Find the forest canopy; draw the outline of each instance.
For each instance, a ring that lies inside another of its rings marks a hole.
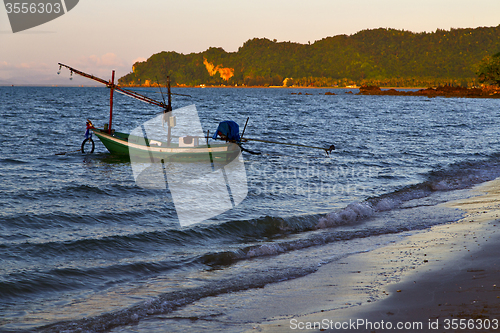
[[[488,56],[483,59],[479,65],[478,75],[479,77],[479,82],[493,85],[500,86],[500,52],[492,56]]]
[[[496,27],[483,27],[472,29],[456,29],[417,33],[401,30],[380,28],[371,30],[364,30],[352,35],[341,35],[325,38],[310,44],[302,44],[291,42],[280,42],[263,38],[255,38],[247,41],[235,52],[227,52],[221,48],[212,48],[200,53],[181,54],[176,52],[163,52],[152,55],[147,61],[135,63],[132,72],[119,79],[120,85],[155,85],[158,77],[158,82],[164,86],[169,75],[174,86],[290,86],[328,87],[369,84],[380,86],[435,86],[439,85],[474,86],[480,83],[478,76],[484,67],[485,59],[500,59],[490,55],[500,53],[500,25]]]

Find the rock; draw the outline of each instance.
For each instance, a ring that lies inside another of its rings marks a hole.
[[[433,97],[471,97],[469,98],[479,97],[500,98],[500,89],[493,87],[486,87],[482,89],[478,88],[453,87],[451,86],[439,86],[435,88],[431,88],[421,89],[417,91],[399,91],[395,89],[381,90],[380,87],[374,86],[360,86],[358,95],[378,95],[401,96],[426,96],[430,98]]]
[[[377,95],[381,93],[381,91],[380,87],[367,85],[362,85],[359,89],[359,94],[366,95],[370,95],[377,94]]]

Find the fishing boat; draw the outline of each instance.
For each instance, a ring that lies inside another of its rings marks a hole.
[[[167,76],[167,86],[168,104],[162,94],[163,103],[131,90],[120,87],[114,83],[114,70],[110,82],[59,63],[60,68],[65,67],[74,73],[99,82],[110,88],[110,107],[109,122],[102,128],[96,128],[88,118],[86,137],[81,146],[81,153],[93,152],[95,147],[92,134],[97,136],[111,154],[129,156],[133,176],[137,186],[147,189],[168,190],[171,194],[180,225],[185,226],[211,218],[237,206],[247,196],[248,188],[244,160],[241,155],[242,151],[253,154],[261,154],[242,147],[243,142],[251,141],[322,149],[328,154],[334,149],[333,145],[326,149],[319,147],[257,139],[243,138],[248,122],[248,118],[240,136],[238,123],[230,120],[220,122],[212,137],[208,131],[204,134],[195,106],[193,105],[172,110],[170,82]],[[161,108],[162,112],[138,126],[129,133],[115,131],[112,126],[113,112],[113,95],[115,91]]]
[[[324,150],[328,156],[336,147],[332,144],[328,148],[293,143],[279,142],[261,139],[243,137],[248,121],[248,117],[240,137],[238,124],[233,121],[222,121],[211,138],[208,130],[205,136],[202,131],[197,112],[194,106],[172,110],[171,95],[189,96],[171,93],[169,78],[167,76],[167,88],[168,104],[163,97],[163,103],[134,91],[120,87],[114,81],[116,75],[113,69],[111,81],[107,81],[59,62],[59,74],[62,67],[68,68],[72,74],[74,73],[101,83],[110,88],[109,121],[103,128],[95,128],[89,119],[87,123],[87,131],[86,138],[82,143],[80,151],[93,153],[95,145],[89,132],[91,132],[97,136],[110,153],[120,155],[127,155],[152,161],[191,161],[198,160],[214,162],[218,160],[228,162],[234,159],[243,151],[252,154],[261,154],[242,147],[243,143],[251,141]],[[136,128],[130,133],[119,132],[112,128],[113,110],[113,97],[114,91],[159,107],[163,110],[160,114]],[[177,136],[172,133],[172,128],[182,127]],[[194,124],[190,133],[185,130]],[[184,126],[178,126],[177,122],[184,123]],[[161,87],[158,85],[162,94]]]
[[[172,111],[171,95],[183,95],[171,93],[170,81],[167,77],[167,90],[168,102],[158,101],[134,91],[123,88],[114,83],[115,71],[112,71],[112,77],[110,82],[66,65],[59,62],[60,71],[62,67],[68,68],[71,72],[104,84],[110,89],[110,104],[109,123],[100,128],[94,127],[89,119],[87,129],[97,136],[110,153],[118,155],[126,155],[157,161],[184,161],[205,160],[209,159],[213,162],[218,160],[227,161],[234,159],[241,151],[237,141],[231,138],[227,140],[210,142],[209,131],[205,136],[201,131],[201,125],[194,129],[194,133],[183,133],[184,135],[173,135],[172,130],[176,125],[180,116],[189,122],[191,117],[197,117],[196,109],[184,108]],[[115,91],[150,104],[160,107],[164,111],[148,122],[152,130],[144,129],[146,123],[129,133],[119,132],[112,128],[113,112],[113,95]],[[93,153],[95,146],[91,136],[87,134],[81,146],[81,152]]]
[[[180,143],[159,141],[114,131],[110,135],[106,130],[94,128],[92,130],[111,154],[124,155],[133,155],[140,158],[146,159],[170,161],[180,161],[184,160],[189,161],[204,160],[210,157],[215,160],[229,160],[234,158],[240,153],[240,149],[238,145],[234,143],[220,144],[199,144],[200,137],[191,137],[193,144],[182,144],[182,137]]]

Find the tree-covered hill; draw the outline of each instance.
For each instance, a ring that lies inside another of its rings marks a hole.
[[[308,86],[343,86],[355,84],[374,84],[380,86],[429,86],[441,84],[464,85],[472,85],[477,84],[478,65],[484,57],[500,52],[500,25],[496,27],[484,27],[472,29],[462,29],[440,30],[430,33],[414,33],[409,31],[390,29],[363,30],[353,35],[341,35],[325,38],[310,44],[301,44],[290,42],[280,42],[257,38],[247,41],[235,52],[227,52],[220,48],[210,48],[202,53],[181,54],[174,52],[162,52],[151,56],[147,61],[134,64],[132,72],[119,79],[120,85],[155,85],[157,77],[161,84],[165,84],[167,75],[171,76],[172,84],[182,86],[212,85],[279,86],[285,85]]]

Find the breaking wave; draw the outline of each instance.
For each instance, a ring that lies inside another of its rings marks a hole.
[[[320,218],[316,227],[320,229],[333,227],[348,224],[368,218],[379,212],[392,210],[399,207],[405,202],[415,199],[424,198],[437,191],[448,191],[468,188],[474,185],[492,180],[500,176],[500,162],[495,156],[490,159],[483,161],[467,162],[454,164],[447,168],[430,172],[427,176],[427,180],[422,183],[408,186],[400,190],[387,194],[376,197],[369,198],[361,202],[354,202],[343,208],[330,212],[325,216]]]
[[[115,327],[124,325],[136,323],[148,316],[170,313],[178,308],[206,297],[213,296],[250,289],[261,288],[270,283],[292,279],[307,275],[317,270],[317,266],[312,266],[297,268],[297,267],[277,269],[268,271],[264,274],[251,274],[244,276],[233,278],[229,278],[208,283],[202,286],[163,294],[159,296],[143,302],[129,308],[93,317],[85,318],[78,320],[60,322],[42,327],[38,328],[37,332],[45,333],[71,331],[72,332],[99,332],[106,331]]]

